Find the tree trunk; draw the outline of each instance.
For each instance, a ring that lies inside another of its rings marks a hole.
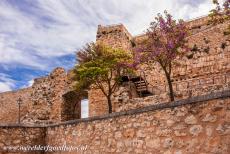
[[[170,94],[170,100],[173,101],[174,101],[174,95],[173,88],[171,80],[171,77],[169,73],[165,71],[166,79],[167,77],[168,86]]]
[[[109,110],[108,109],[109,113],[112,113],[112,105],[111,96],[108,96],[107,98],[108,104],[108,108]]]

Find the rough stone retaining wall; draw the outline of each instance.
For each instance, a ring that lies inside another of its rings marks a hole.
[[[170,104],[161,104],[131,111],[116,113],[106,116],[97,117],[80,121],[74,121],[48,128],[47,133],[47,144],[57,145],[61,145],[65,143],[72,146],[87,145],[88,147],[85,153],[99,154],[102,153],[137,153],[144,154],[155,153],[180,154],[195,153],[200,154],[215,153],[228,154],[230,151],[230,98],[229,100],[230,91],[224,91],[226,92],[196,97],[190,99],[174,102]]]
[[[37,145],[45,145],[46,132],[46,128],[40,127],[33,127],[16,125],[1,126],[0,124],[0,153],[3,154],[42,154],[45,152],[41,151],[30,151],[14,150],[21,147],[18,146],[20,146],[24,148],[25,147]]]
[[[44,152],[52,154],[61,154],[66,153],[70,154],[87,153],[91,154],[110,153],[159,153],[178,154],[197,153],[201,154],[214,153],[228,154],[230,151],[230,92],[229,90],[196,97],[188,99],[177,101],[170,103],[163,103],[142,108],[123,112],[113,113],[109,115],[69,121],[51,125],[37,126],[0,126],[0,151],[4,146],[21,145],[38,145],[63,146],[79,148],[78,151],[66,152],[59,151],[53,152]],[[19,152],[17,154],[23,154]]]

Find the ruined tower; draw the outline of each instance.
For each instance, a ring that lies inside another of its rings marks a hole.
[[[132,47],[132,39],[133,39],[131,35],[127,30],[123,24],[119,24],[117,25],[113,25],[105,26],[99,25],[98,28],[96,37],[96,41],[97,43],[99,42],[112,47],[117,48],[123,49],[129,51]],[[105,97],[102,92],[98,89],[91,89],[89,92],[89,116],[101,115],[109,113],[108,112],[107,101]]]

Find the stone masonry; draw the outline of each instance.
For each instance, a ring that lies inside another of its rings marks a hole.
[[[0,151],[2,154],[7,153],[12,153],[23,154],[23,151],[9,149],[9,146],[22,146],[20,147],[39,145],[48,145],[54,147],[62,146],[71,147],[76,147],[75,151],[68,151],[51,149],[50,151],[31,151],[26,153],[33,154],[78,154],[83,153],[87,154],[116,153],[134,153],[147,154],[151,153],[164,154],[218,154],[228,154],[230,150],[230,90],[207,95],[194,97],[170,103],[161,103],[157,105],[153,105],[139,109],[130,110],[125,112],[114,113],[110,115],[95,117],[64,122],[58,124],[38,126],[10,125],[6,126],[0,125]]]
[[[187,22],[189,29],[190,27],[191,34],[188,39],[192,50],[185,58],[179,60],[174,64],[173,75],[173,83],[176,100],[223,90],[229,89],[230,53],[230,35],[224,35],[225,28],[229,25],[229,21],[214,26],[207,24],[208,17],[204,17],[193,20]],[[69,120],[80,118],[80,98],[72,92],[71,87],[73,83],[70,76],[70,73],[67,74],[62,68],[56,68],[49,76],[36,79],[34,85],[28,88],[12,92],[8,92],[0,94],[0,104],[2,108],[0,112],[0,121],[6,123],[15,123],[18,118],[16,113],[18,112],[16,101],[19,97],[23,98],[21,117],[24,123],[34,123],[53,122]],[[146,36],[144,35],[132,36],[124,26],[121,23],[120,25],[98,26],[97,37],[97,42],[102,42],[116,48],[120,48],[131,51],[133,47],[137,46],[142,43]],[[144,72],[148,83],[149,83],[149,89],[154,95],[150,97],[161,98],[151,102],[152,103],[156,103],[160,101],[168,101],[168,89],[164,75],[159,66],[155,64],[153,69],[149,70],[146,66],[142,66],[137,72]],[[89,116],[105,115],[108,112],[106,99],[100,90],[96,89],[92,89],[88,92],[89,104]],[[129,107],[136,108],[132,105],[127,105],[130,101],[132,102],[138,100],[137,96],[130,96],[131,90],[126,87],[120,87],[120,88],[113,97],[113,111],[118,111],[127,110]],[[72,98],[72,101],[65,98]],[[138,107],[144,106],[146,105],[138,105]],[[6,114],[11,116],[5,117]],[[145,103],[144,104],[149,105],[149,103]],[[65,95],[69,93],[71,95]]]
[[[207,25],[208,17],[203,17],[194,20],[188,21],[187,24],[190,29],[191,34],[188,38],[188,43],[192,50],[184,58],[176,60],[176,63],[173,65],[172,76],[176,100],[209,93],[212,92],[229,89],[230,85],[230,62],[230,35],[224,35],[224,32],[230,24],[230,21],[216,25]],[[126,50],[132,50],[132,48],[141,44],[147,38],[145,35],[133,36],[129,33],[125,27],[122,25],[100,26],[98,27],[97,38],[97,42],[102,42],[116,48],[122,48]],[[153,97],[162,99],[154,99],[157,101],[150,103],[156,103],[160,101],[168,101],[168,86],[163,72],[158,64],[154,64],[151,69],[145,66],[141,66],[138,70],[136,75],[145,74],[146,79],[149,84],[149,89],[154,95]],[[89,116],[103,115],[108,113],[106,98],[105,98],[100,90],[93,89],[89,91]],[[114,96],[113,101],[114,107],[113,111],[120,111],[122,107],[128,109],[127,104],[128,104],[127,97],[123,97],[123,101],[118,102],[116,96]],[[144,102],[140,98],[138,102]]]
[[[57,68],[47,76],[35,79],[34,78],[34,83],[31,87],[24,89],[12,92],[0,93],[0,103],[1,107],[0,114],[0,123],[16,123],[18,120],[18,114],[17,98],[22,97],[21,118],[22,123],[32,124],[35,123],[51,123],[69,120],[73,119],[73,117],[80,118],[80,112],[81,114],[80,105],[80,100],[76,98],[72,98],[72,103],[66,103],[67,100],[63,97],[66,93],[71,91],[71,80],[69,76],[63,68]],[[72,108],[72,112],[68,112],[70,111],[65,108]]]
[[[60,145],[64,143],[75,146],[83,145],[87,145],[87,150],[79,153],[95,154],[106,153],[134,153],[147,154],[151,153],[164,154],[204,154],[215,153],[228,154],[230,151],[230,129],[229,125],[230,121],[230,111],[229,113],[230,102],[230,98],[222,98],[197,103],[173,108],[166,108],[161,110],[151,111],[150,107],[141,110],[133,110],[134,114],[133,115],[131,110],[125,113],[120,113],[120,116],[105,116],[98,120],[79,123],[74,123],[67,125],[49,127],[47,131],[48,136],[47,141],[48,144],[56,145]],[[140,112],[138,115],[136,111]],[[76,152],[69,153],[75,154]],[[230,94],[228,90],[228,95]],[[114,115],[119,115],[115,113]]]
[[[88,91],[89,105],[89,113],[90,117],[85,119],[80,119],[81,106],[80,102],[82,98],[72,89],[73,82],[71,71],[67,73],[63,68],[56,68],[47,76],[35,79],[32,87],[10,92],[0,93],[0,154],[11,153],[21,154],[25,152],[16,150],[11,147],[40,145],[49,146],[71,146],[76,147],[83,146],[87,148],[69,152],[55,150],[49,151],[27,151],[28,154],[61,154],[68,153],[72,154],[85,153],[89,154],[110,153],[131,153],[188,154],[230,154],[230,148],[230,47],[230,35],[225,35],[224,31],[229,26],[230,20],[218,25],[207,25],[208,17],[203,17],[186,22],[192,34],[187,38],[192,50],[182,59],[178,59],[173,66],[173,85],[175,93],[176,101],[169,103],[168,90],[165,78],[162,71],[158,65],[154,64],[154,69],[150,69],[144,65],[139,68],[137,72],[144,73],[149,84],[148,88],[154,95],[143,98],[138,97],[131,85],[124,84],[117,90],[112,99],[114,113],[108,115],[107,102],[101,91],[97,89],[92,89]],[[98,26],[97,37],[97,42],[102,42],[113,47],[125,49],[129,52],[136,46],[140,45],[146,38],[146,35],[132,36],[121,23],[120,25]],[[21,115],[22,124],[16,124],[18,119],[18,107],[16,102],[18,98],[22,98]]]

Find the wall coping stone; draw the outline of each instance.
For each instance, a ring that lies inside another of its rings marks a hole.
[[[15,128],[45,128],[49,125],[43,125],[39,124],[41,125],[35,125],[37,124],[33,125],[24,124],[12,123],[7,123],[5,124],[0,124],[0,128],[2,129]]]
[[[226,98],[230,97],[230,90],[226,90],[224,91],[212,93],[205,95],[198,96],[180,100],[172,102],[167,102],[159,104],[151,105],[144,107],[136,109],[128,110],[129,111],[116,112],[106,115],[90,117],[89,118],[85,118],[63,122],[55,124],[34,125],[16,124],[0,124],[0,128],[38,128],[55,127],[63,125],[68,125],[77,124],[83,122],[90,122],[98,120],[102,120],[114,118],[122,116],[138,114],[151,111],[160,110],[168,108],[172,108],[190,104],[195,104],[200,102],[205,103],[205,101],[214,100],[212,99]]]

